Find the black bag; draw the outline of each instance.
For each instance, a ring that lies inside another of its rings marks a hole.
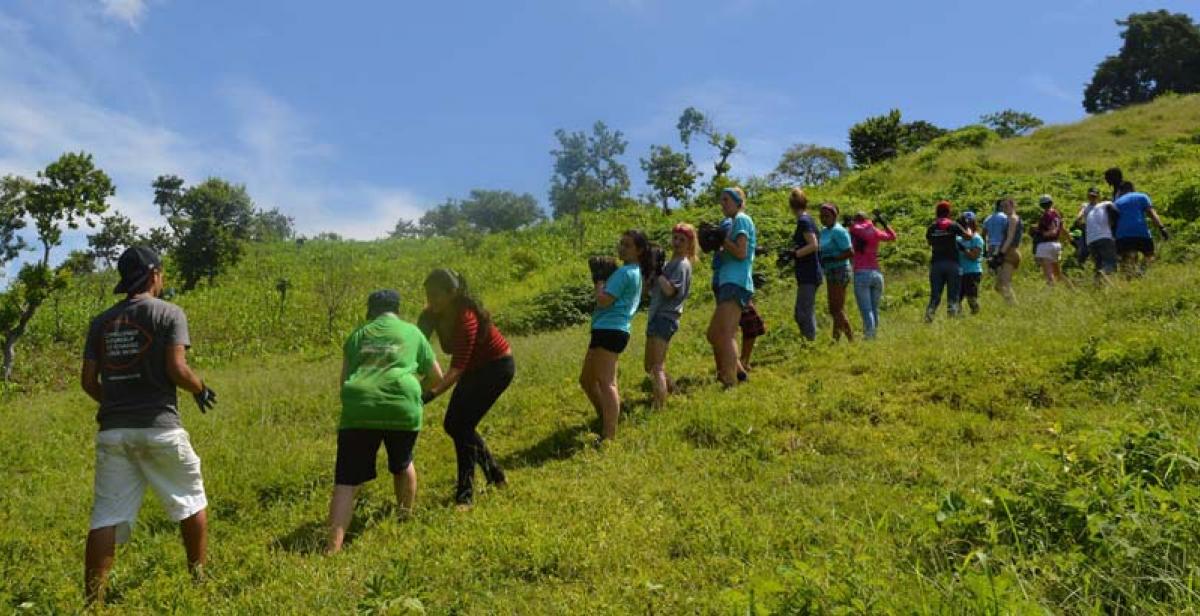
[[[707,253],[715,251],[721,248],[726,238],[726,231],[718,225],[714,225],[710,223],[705,222],[700,224],[698,231],[698,238],[699,244],[703,252]]]

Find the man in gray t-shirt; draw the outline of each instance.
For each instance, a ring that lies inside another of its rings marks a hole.
[[[215,395],[186,364],[186,350],[190,345],[186,314],[178,307],[158,299],[163,289],[163,267],[157,254],[146,247],[129,247],[117,261],[120,280],[113,292],[126,295],[124,299],[92,321],[84,348],[81,387],[99,405],[93,504],[85,557],[85,595],[88,603],[103,603],[107,576],[115,557],[115,544],[128,540],[147,484],[155,491],[170,517],[180,523],[190,571],[199,578],[206,558],[207,500],[200,471],[200,462],[180,421],[175,388],[181,387],[193,394],[202,413],[215,404]]]

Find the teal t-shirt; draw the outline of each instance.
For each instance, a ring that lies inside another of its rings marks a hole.
[[[732,224],[728,233],[728,239],[736,243],[739,236],[745,235],[747,239],[747,254],[745,259],[737,259],[733,255],[726,253],[721,254],[717,279],[718,286],[729,284],[733,284],[750,292],[754,291],[752,272],[753,264],[757,242],[756,226],[751,218],[743,212],[739,212],[732,219]]]
[[[596,307],[592,314],[592,330],[617,330],[629,333],[631,329],[631,321],[640,303],[642,283],[641,273],[637,264],[626,264],[614,272],[605,283],[605,292],[615,298],[614,302],[607,307]]]
[[[366,429],[419,431],[422,426],[423,408],[421,378],[432,371],[435,355],[427,339],[416,326],[388,313],[376,318],[355,330],[347,339],[343,349],[348,374],[341,388],[342,412],[338,429]]]
[[[832,258],[851,250],[851,237],[848,231],[839,223],[835,223],[832,227],[823,227],[820,232],[819,243],[819,252],[823,269],[827,272],[835,271],[842,268],[848,268],[851,264],[851,258],[836,259]]]
[[[969,239],[960,237],[956,239],[960,249],[958,257],[961,274],[982,274],[983,250],[985,246],[984,241],[980,235],[976,234]],[[974,249],[979,249],[980,252],[976,259],[972,259],[964,252]]]

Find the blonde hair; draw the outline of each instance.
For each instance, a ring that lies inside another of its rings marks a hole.
[[[796,187],[791,190],[789,197],[789,203],[792,208],[797,209],[807,209],[808,203],[808,199],[803,189],[799,187]]]
[[[695,263],[697,260],[697,231],[693,225],[686,223],[679,223],[672,229],[672,233],[678,233],[684,236],[686,241],[682,253],[689,263]]]

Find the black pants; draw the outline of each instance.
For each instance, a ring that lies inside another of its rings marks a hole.
[[[515,372],[514,359],[510,356],[493,361],[482,367],[463,374],[452,395],[444,420],[444,429],[454,442],[457,460],[457,471],[456,502],[466,504],[472,503],[475,465],[479,465],[487,481],[492,484],[505,482],[505,476],[476,430],[478,424],[513,380]]]

